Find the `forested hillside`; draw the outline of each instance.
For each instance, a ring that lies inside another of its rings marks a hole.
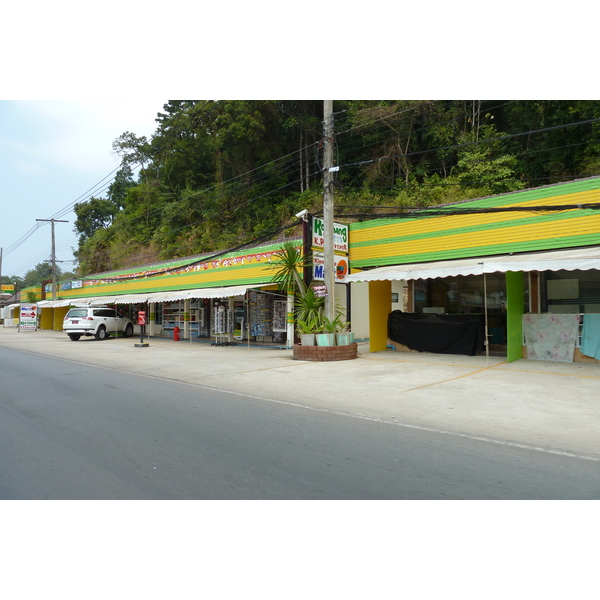
[[[122,166],[104,196],[74,205],[77,216],[79,275],[165,259],[216,251],[299,232],[288,226],[298,221],[293,215],[305,208],[317,213],[322,207],[323,101],[169,101],[157,116],[157,129],[150,140],[127,131],[113,142],[113,150],[122,158]],[[446,203],[600,174],[600,101],[439,101],[334,101],[336,178],[334,196],[337,220],[344,221],[344,215],[364,215],[363,219],[412,207]]]

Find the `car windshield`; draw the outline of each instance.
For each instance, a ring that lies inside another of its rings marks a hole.
[[[83,308],[79,308],[81,309],[70,309],[65,318],[82,318],[87,316],[87,309]]]

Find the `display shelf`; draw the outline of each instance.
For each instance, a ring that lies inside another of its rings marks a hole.
[[[286,306],[287,302],[284,300],[275,300],[273,303],[273,315],[272,328],[273,332],[287,332],[287,315]]]
[[[271,336],[273,332],[272,323],[272,312],[268,295],[250,290],[249,295],[249,309],[250,335],[256,337],[264,337]]]

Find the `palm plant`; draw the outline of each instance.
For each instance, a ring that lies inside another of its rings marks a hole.
[[[312,288],[308,288],[303,294],[298,294],[296,298],[296,304],[295,313],[297,322],[310,323],[312,326],[312,330],[306,333],[314,333],[322,328],[324,303],[324,298],[316,295]]]
[[[288,332],[288,347],[293,343],[293,328],[294,298],[296,290],[302,298],[306,293],[306,287],[301,277],[302,269],[308,264],[307,260],[301,253],[294,242],[288,241],[283,244],[279,252],[274,255],[275,260],[271,263],[271,267],[276,270],[274,275],[272,281],[278,283],[279,287],[287,292]]]
[[[280,251],[274,254],[275,260],[269,265],[276,271],[272,281],[279,284],[280,289],[285,290],[288,294],[293,293],[297,289],[301,295],[305,293],[306,287],[300,275],[304,267],[308,264],[307,260],[293,242],[289,241],[283,244]]]

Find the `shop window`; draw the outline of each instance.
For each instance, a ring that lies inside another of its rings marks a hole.
[[[442,278],[415,281],[414,288],[414,310],[418,313],[460,314],[479,314],[484,312],[484,287],[487,295],[487,305],[488,313],[504,314],[506,309],[506,287],[504,274],[487,274],[485,284],[483,276],[466,276]]]
[[[506,282],[504,274],[487,274],[485,281],[483,276],[463,276],[414,281],[414,312],[421,314],[460,315],[472,315],[483,320],[485,316],[486,303],[484,296],[484,290],[487,297],[487,316],[490,339],[490,343],[503,346],[506,342]]]
[[[542,312],[559,313],[565,314],[572,313],[600,313],[600,275],[597,270],[583,271],[566,271],[546,271],[540,274],[541,284],[541,296]]]
[[[155,323],[158,325],[162,325],[163,321],[163,303],[155,303],[154,306]]]

